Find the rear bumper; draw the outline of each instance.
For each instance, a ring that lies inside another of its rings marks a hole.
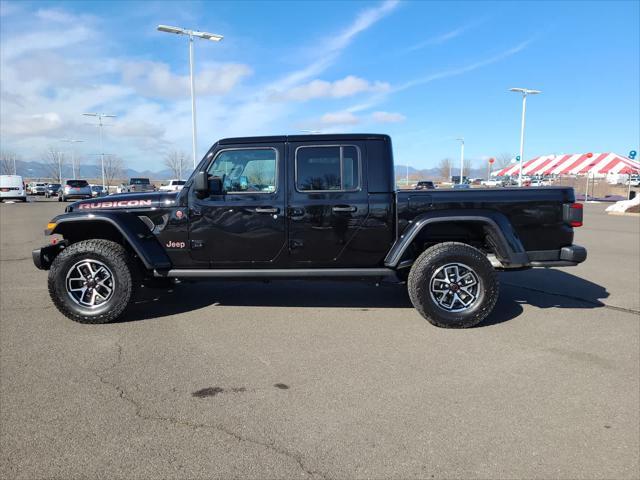
[[[11,195],[4,194],[0,195],[0,200],[17,200],[26,201],[27,199],[26,195]]]
[[[75,194],[71,193],[73,194],[62,194],[63,197],[67,199],[91,199],[93,195],[89,194]]]
[[[563,247],[559,250],[528,252],[527,253],[530,259],[530,267],[551,267],[574,266],[585,261],[587,257],[587,252],[584,247],[577,245],[571,245],[569,246]]]
[[[50,267],[54,259],[67,244],[66,241],[62,241],[62,242],[55,244],[36,249],[32,251],[32,257],[34,264],[38,269],[43,270],[48,270]]]

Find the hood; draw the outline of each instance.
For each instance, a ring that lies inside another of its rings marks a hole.
[[[68,206],[65,210],[67,212],[84,211],[101,210],[144,209],[166,207],[175,205],[177,196],[179,192],[143,192],[139,193],[131,193],[110,195],[76,202]]]

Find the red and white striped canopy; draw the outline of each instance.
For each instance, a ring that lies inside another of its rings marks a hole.
[[[623,156],[613,153],[551,155],[540,156],[523,163],[523,175],[575,175],[621,173],[640,173],[640,163]],[[519,171],[519,165],[515,163],[495,173],[496,176],[517,175]]]

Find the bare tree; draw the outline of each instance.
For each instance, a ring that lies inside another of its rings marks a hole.
[[[123,179],[124,173],[124,167],[123,160],[119,157],[115,155],[104,155],[104,172],[105,182],[107,189],[111,186],[115,185],[117,180]],[[98,161],[100,164],[100,159]]]
[[[164,161],[165,166],[172,171],[173,178],[178,179],[182,179],[183,172],[187,169],[187,157],[185,153],[181,151],[173,150],[166,155]]]
[[[493,166],[495,168],[500,168],[498,169],[506,168],[511,162],[511,161],[515,156],[515,155],[508,153],[501,153],[495,157],[495,162]]]
[[[440,161],[438,166],[440,173],[441,178],[448,180],[450,180],[451,174],[452,163],[450,158],[445,158]]]
[[[16,169],[16,163],[18,159],[18,155],[13,152],[7,151],[2,151],[0,154],[0,174],[7,175],[13,175],[17,174]]]
[[[43,154],[43,161],[47,177],[52,179],[58,183],[62,183],[62,172],[65,161],[65,157],[64,153],[57,150],[51,145]]]

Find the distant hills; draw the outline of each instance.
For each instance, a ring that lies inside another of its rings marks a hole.
[[[409,182],[415,182],[419,180],[441,180],[442,178],[440,168],[437,167],[425,169],[416,169],[410,166],[408,167]],[[465,169],[464,175],[471,178],[485,178],[487,175],[487,169],[482,169],[472,168],[470,171]],[[407,167],[403,165],[395,165],[395,172],[396,182],[403,183],[406,178],[407,172]],[[460,168],[458,163],[457,169],[455,165],[452,169],[452,175],[455,176],[459,175]]]
[[[26,161],[16,160],[16,166],[17,174],[29,179],[51,179],[51,167],[43,163],[35,161]],[[140,177],[150,178],[152,180],[166,180],[174,177],[171,170],[165,169],[158,171],[145,170],[141,171],[129,168],[123,169],[123,178]],[[100,164],[80,164],[78,178],[91,179],[97,179],[101,177],[101,168]],[[62,177],[71,179],[73,175],[72,166],[68,163],[62,165]],[[190,174],[191,170],[185,173],[185,175]]]
[[[29,179],[46,179],[51,178],[50,167],[43,163],[35,161],[28,161],[16,160],[17,174]],[[145,177],[155,181],[167,180],[174,177],[172,171],[168,169],[163,169],[158,171],[144,170],[143,171],[127,168],[123,172],[123,178],[140,177]],[[409,172],[409,181],[413,182],[424,179],[427,180],[441,180],[440,168],[417,169],[410,166],[408,170]],[[87,179],[97,179],[101,177],[101,169],[99,164],[82,164],[79,168],[79,177]],[[402,181],[406,178],[407,170],[406,166],[400,165],[395,165],[395,172],[396,180]],[[473,169],[470,172],[466,170],[464,175],[475,178],[484,178],[486,175],[486,169]],[[72,178],[72,171],[71,164],[67,163],[62,166],[62,176],[65,178]],[[452,170],[453,175],[459,175],[459,167]],[[187,177],[192,172],[188,169],[183,176]]]

